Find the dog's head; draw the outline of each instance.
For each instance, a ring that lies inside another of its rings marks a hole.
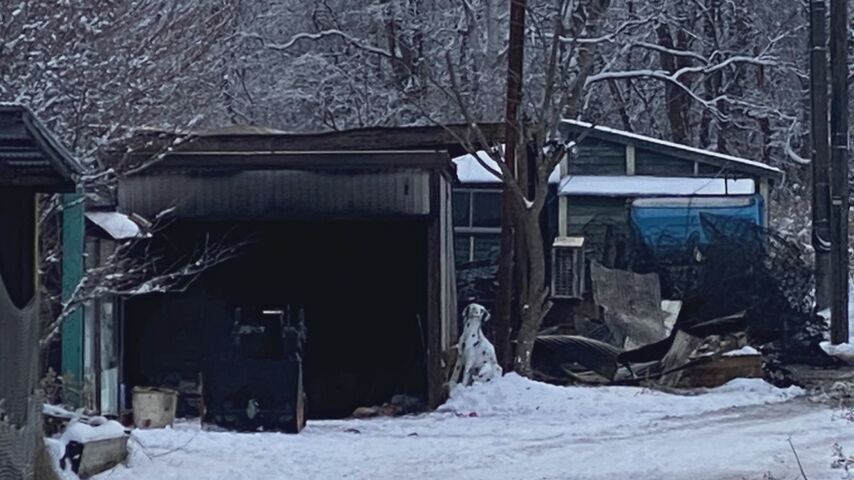
[[[464,309],[463,314],[463,318],[466,324],[471,321],[475,321],[479,323],[485,323],[489,321],[490,315],[487,309],[481,305],[476,303],[471,303]]]

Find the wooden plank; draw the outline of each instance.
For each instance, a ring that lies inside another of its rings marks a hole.
[[[634,145],[628,144],[626,146],[626,175],[635,175],[636,171],[636,151]]]
[[[569,174],[582,175],[624,175],[626,171],[625,145],[587,138],[578,145],[578,153],[570,158],[567,169]]]
[[[441,362],[442,312],[442,284],[441,280],[443,259],[441,246],[442,240],[439,210],[440,204],[440,187],[439,176],[434,174],[430,181],[430,196],[431,212],[428,219],[427,238],[427,341],[426,363],[427,367],[427,400],[429,408],[434,408],[441,404],[444,398]]]
[[[690,160],[645,149],[636,149],[636,174],[641,175],[668,176],[694,176],[694,170],[695,162]]]
[[[127,445],[129,437],[126,435],[121,437],[94,441],[83,444],[83,448],[77,473],[81,479],[86,479],[112,468],[124,461],[127,457],[128,452]]]
[[[479,143],[475,130],[466,125],[398,127],[374,127],[341,131],[297,134],[281,132],[250,132],[238,133],[227,131],[202,132],[197,135],[186,136],[187,142],[179,148],[183,151],[197,150],[236,151],[304,150],[309,151],[334,150],[407,150],[418,149],[449,150],[454,157],[467,153],[460,143],[460,138],[475,144]],[[170,144],[180,136],[172,132],[149,132],[134,139],[134,143],[143,146],[143,151],[152,152]],[[489,143],[503,143],[504,135],[504,123],[486,123],[478,125]],[[122,154],[117,151],[117,159]]]
[[[83,244],[85,227],[83,212],[83,197],[79,194],[65,194],[63,198],[62,238],[63,244],[62,269],[62,301],[68,300],[75,290],[84,272],[83,256],[84,248]],[[61,330],[62,348],[61,374],[72,374],[74,383],[82,381],[84,372],[83,361],[84,321],[82,308],[77,308],[63,321]],[[64,401],[73,405],[79,405],[80,398],[69,389]]]
[[[758,181],[758,189],[759,193],[763,200],[763,214],[762,212],[763,220],[763,227],[768,227],[770,218],[769,216],[770,206],[770,187],[768,179],[760,178]]]
[[[685,369],[677,386],[684,388],[712,388],[720,386],[736,378],[762,378],[762,357],[758,355],[747,355],[743,356],[721,356]]]

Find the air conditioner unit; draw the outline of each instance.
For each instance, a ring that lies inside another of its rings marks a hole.
[[[551,292],[552,298],[565,299],[581,299],[584,291],[585,268],[584,249],[584,237],[557,237],[554,241],[552,249]]]

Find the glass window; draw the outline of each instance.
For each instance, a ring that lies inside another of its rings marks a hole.
[[[474,256],[473,260],[497,259],[500,252],[500,234],[482,234],[474,236]]]
[[[500,227],[501,223],[501,196],[500,192],[475,192],[473,195],[473,220],[472,225],[478,227]]]
[[[453,220],[454,226],[469,226],[470,202],[469,203],[470,193],[468,192],[454,192],[452,198]]]
[[[457,234],[454,239],[455,259],[457,264],[465,263],[470,261],[470,235],[463,235]]]

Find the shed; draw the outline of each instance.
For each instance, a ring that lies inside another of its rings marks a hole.
[[[703,213],[730,215],[735,211],[729,205],[735,200],[752,215],[739,211],[738,218],[754,218],[752,212],[759,211],[757,223],[767,227],[770,191],[783,175],[779,169],[756,161],[718,153],[580,121],[564,120],[559,125],[560,136],[567,141],[577,139],[577,144],[549,179],[550,185],[542,222],[546,241],[550,247],[556,237],[580,236],[585,238],[584,247],[588,259],[606,260],[606,244],[612,245],[610,256],[619,256],[617,250],[630,248],[633,221],[655,214],[656,222],[645,220],[647,238],[651,237],[652,229],[661,229],[669,219],[678,218],[679,237],[689,236],[685,229],[699,229],[697,218]],[[482,297],[491,293],[482,286],[492,284],[486,277],[493,273],[500,241],[500,205],[501,183],[470,154],[454,158],[459,178],[454,187],[454,219],[455,241],[461,298],[474,298],[489,305],[491,298]],[[636,200],[646,210],[632,214]],[[658,203],[654,207],[640,200],[655,199]],[[553,308],[551,317],[564,315]]]
[[[629,236],[632,203],[637,199],[651,198],[670,199],[685,198],[702,199],[706,208],[714,208],[715,203],[734,197],[752,197],[760,212],[760,224],[767,227],[771,187],[782,178],[782,171],[772,166],[751,160],[701,149],[611,128],[573,120],[563,120],[559,128],[563,137],[569,139],[580,138],[576,151],[561,164],[560,183],[558,187],[559,203],[559,235],[583,235],[587,237],[586,249],[602,250],[606,235]]]
[[[156,141],[122,158],[131,165],[142,165],[160,151],[159,160],[120,181],[117,206],[121,212],[155,219],[168,210],[169,224],[153,237],[177,260],[194,248],[200,238],[233,238],[251,242],[240,258],[203,273],[185,292],[134,297],[124,304],[125,376],[129,384],[191,384],[198,375],[200,361],[223,346],[236,308],[277,308],[292,306],[304,308],[307,326],[305,377],[309,417],[324,418],[350,415],[356,407],[382,403],[399,393],[423,398],[433,407],[442,400],[444,379],[441,355],[455,340],[457,331],[451,212],[452,156],[457,142],[442,128],[367,129],[319,134],[291,134],[253,127],[232,127],[224,130],[195,132],[176,144],[173,136],[154,136]],[[176,145],[164,153],[156,145]]]
[[[83,169],[68,151],[61,145],[27,107],[15,104],[0,104],[0,333],[0,363],[9,366],[0,377],[0,400],[6,422],[0,428],[0,478],[32,478],[36,443],[42,436],[40,425],[41,407],[31,396],[37,385],[39,368],[38,263],[38,231],[37,194],[42,193],[71,192],[75,189],[75,178]]]

